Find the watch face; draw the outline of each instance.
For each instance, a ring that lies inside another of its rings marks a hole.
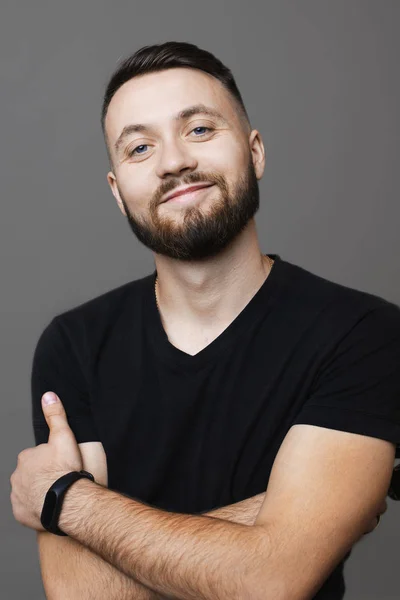
[[[52,519],[54,515],[54,511],[56,504],[57,496],[54,491],[49,490],[46,495],[41,515],[41,523],[45,528],[50,526]]]

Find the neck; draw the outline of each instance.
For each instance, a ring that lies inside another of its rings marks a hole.
[[[176,261],[157,255],[156,299],[162,320],[171,324],[179,323],[181,327],[199,327],[203,330],[210,330],[231,322],[241,311],[264,283],[270,272],[274,260],[262,255],[254,230],[249,230],[226,251],[208,261],[184,263]]]

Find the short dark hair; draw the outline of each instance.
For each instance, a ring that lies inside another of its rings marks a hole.
[[[105,121],[108,108],[112,98],[116,92],[122,85],[136,76],[148,73],[160,71],[172,68],[183,67],[199,69],[217,78],[232,95],[238,109],[240,118],[246,128],[250,128],[250,121],[240,93],[230,69],[210,52],[202,49],[192,43],[184,42],[169,41],[161,44],[150,45],[142,47],[133,54],[121,62],[109,81],[104,96],[101,114],[101,124],[110,162],[112,166],[111,154],[108,146],[105,128]]]

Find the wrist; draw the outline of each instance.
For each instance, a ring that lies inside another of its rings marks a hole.
[[[84,519],[85,509],[90,509],[90,498],[95,486],[99,485],[87,478],[80,478],[71,485],[65,492],[58,522],[58,525],[61,530],[73,537],[73,532],[76,527],[78,521]]]

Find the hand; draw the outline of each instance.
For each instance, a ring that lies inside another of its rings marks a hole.
[[[369,525],[367,530],[364,533],[364,535],[372,532],[376,527],[378,523],[378,519],[379,518],[375,517],[374,518]],[[379,512],[378,514],[381,515],[385,513],[387,509],[387,502],[388,501],[384,500],[380,507]]]
[[[48,490],[55,481],[63,475],[72,471],[80,471],[83,467],[83,460],[75,437],[68,423],[66,413],[61,401],[54,392],[46,392],[42,398],[42,407],[45,418],[50,430],[48,441],[33,448],[28,448],[21,451],[18,456],[17,467],[10,477],[11,487],[11,500],[14,518],[23,525],[39,531],[45,530],[41,524],[40,519],[45,497]],[[47,396],[57,401],[47,405],[44,402]]]

